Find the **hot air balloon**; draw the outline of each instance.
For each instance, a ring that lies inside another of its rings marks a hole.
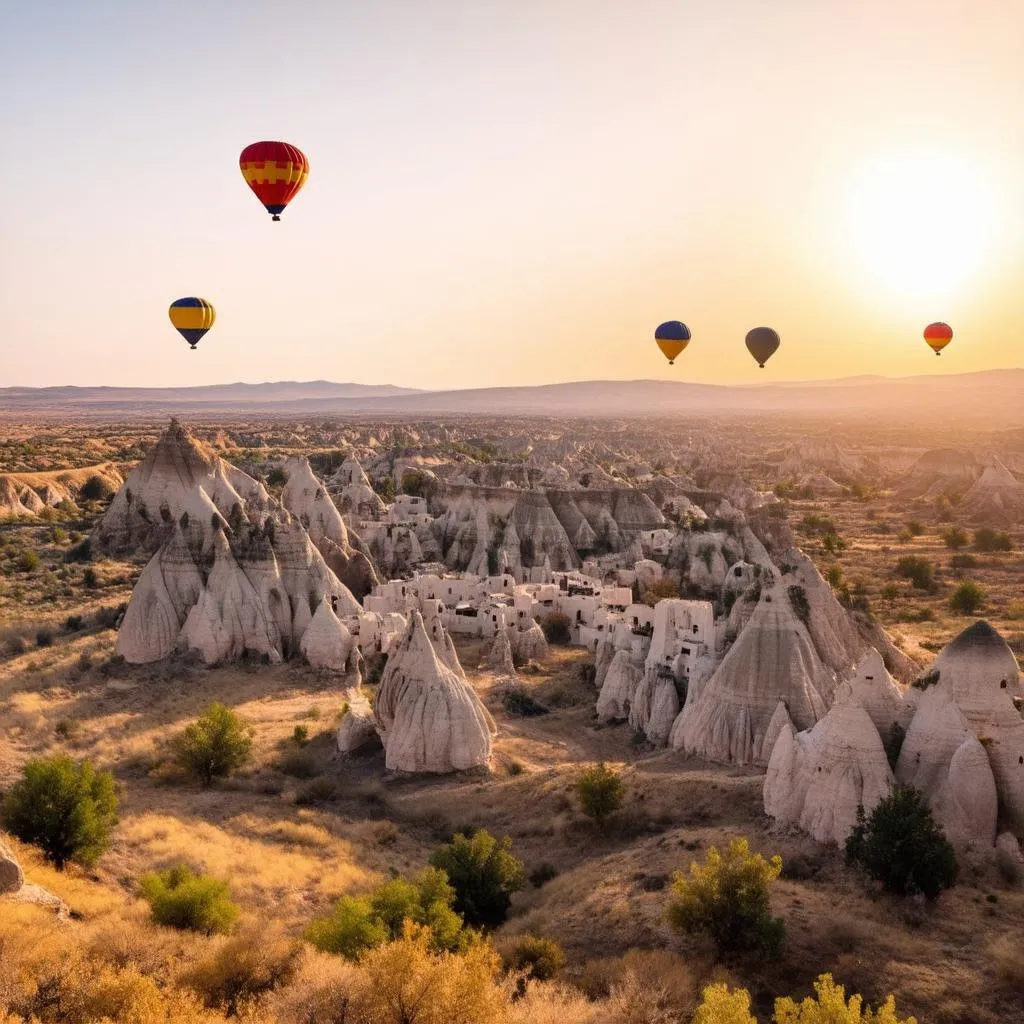
[[[679,321],[669,321],[661,324],[656,330],[655,337],[657,345],[669,361],[670,366],[674,364],[674,360],[687,346],[692,337],[687,326]]]
[[[953,331],[945,322],[936,322],[930,324],[925,328],[923,336],[927,343],[934,351],[937,356],[941,354],[941,350],[953,339]]]
[[[767,327],[760,327],[750,330],[746,336],[745,343],[748,350],[758,363],[761,369],[780,346],[780,337],[774,329]]]
[[[215,311],[213,305],[207,300],[196,297],[186,297],[174,300],[168,311],[171,322],[194,350],[201,339],[215,322]]]
[[[303,186],[308,176],[309,164],[304,154],[294,146],[280,141],[260,141],[247,146],[240,155],[240,169],[246,182],[275,221],[279,221],[281,213]]]

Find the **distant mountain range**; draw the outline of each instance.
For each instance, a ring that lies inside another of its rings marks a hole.
[[[928,375],[900,378],[862,376],[831,380],[743,386],[700,384],[665,380],[585,381],[533,386],[429,391],[381,385],[335,383],[324,381],[218,385],[178,388],[64,387],[0,389],[0,415],[57,418],[163,417],[168,415],[285,416],[345,414],[399,416],[449,415],[646,416],[741,413],[863,416],[886,419],[933,417],[940,431],[963,421],[1018,425],[1024,422],[1024,368],[951,375]]]

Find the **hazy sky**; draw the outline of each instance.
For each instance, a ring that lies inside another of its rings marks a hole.
[[[1,386],[65,384],[152,385],[310,378],[444,388],[641,376],[742,383],[873,373],[955,372],[1024,364],[1024,4],[1016,0],[570,0],[0,0],[0,194],[7,198],[0,223]],[[240,149],[259,139],[282,139],[302,147],[312,164],[308,184],[276,225],[261,208],[237,169]],[[217,324],[193,353],[171,327],[165,309],[173,299],[195,293],[215,303]],[[657,323],[685,319],[695,339],[671,369],[652,341]],[[784,345],[762,372],[743,348],[744,333],[760,323],[776,327]],[[938,360],[920,337],[926,322],[949,320],[958,336]]]

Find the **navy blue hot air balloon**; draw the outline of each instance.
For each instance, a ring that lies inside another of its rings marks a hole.
[[[663,323],[656,329],[655,338],[659,348],[669,361],[670,366],[674,364],[674,360],[687,346],[691,338],[690,330],[685,324],[679,321],[668,321]]]

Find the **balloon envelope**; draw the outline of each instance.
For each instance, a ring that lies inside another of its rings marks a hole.
[[[692,337],[687,326],[679,321],[669,321],[661,324],[656,330],[655,337],[657,345],[672,365],[675,359],[687,346]]]
[[[169,308],[169,317],[172,324],[190,345],[193,350],[200,340],[215,322],[215,311],[213,305],[207,300],[196,297],[185,297],[174,301]]]
[[[953,339],[953,332],[947,323],[940,322],[936,322],[927,326],[924,331],[924,337],[928,345],[934,350],[936,355],[940,354],[942,349]]]
[[[275,221],[280,220],[280,214],[304,185],[309,173],[309,163],[304,154],[295,146],[280,141],[261,141],[249,145],[242,152],[239,160],[242,176]]]
[[[780,337],[774,329],[767,327],[758,327],[748,332],[745,342],[748,350],[762,369],[767,361],[780,346]]]

